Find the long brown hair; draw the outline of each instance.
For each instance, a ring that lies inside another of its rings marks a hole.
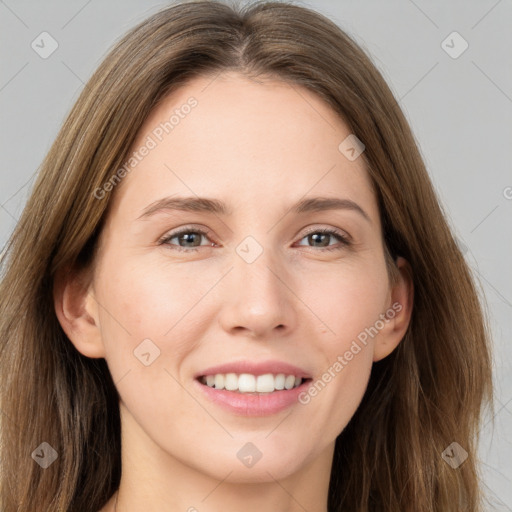
[[[327,18],[305,7],[279,2],[260,2],[240,8],[220,2],[192,1],[169,6],[142,22],[117,43],[84,88],[43,163],[31,195],[2,257],[2,280],[0,288],[1,511],[98,511],[119,487],[121,468],[119,397],[104,359],[90,359],[80,354],[65,335],[54,311],[53,286],[57,272],[92,267],[95,247],[114,189],[99,199],[93,194],[121,168],[144,120],[162,98],[194,76],[214,76],[224,70],[236,70],[252,77],[272,76],[313,91],[334,109],[366,147],[362,155],[376,190],[386,246],[392,256],[402,255],[412,266],[415,302],[409,329],[395,352],[375,364],[362,403],[336,442],[328,499],[329,511],[443,512],[483,510],[476,451],[483,407],[492,404],[491,354],[488,324],[473,277],[455,241],[435,193],[407,121],[379,71],[355,41]],[[57,451],[57,459],[44,471],[30,456],[45,441]],[[470,455],[456,470],[442,458],[443,451],[455,441]]]

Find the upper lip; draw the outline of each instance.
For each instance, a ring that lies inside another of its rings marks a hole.
[[[312,377],[306,370],[286,362],[275,360],[269,360],[260,362],[256,362],[247,360],[242,360],[213,366],[199,372],[193,377],[197,378],[209,375],[232,373],[238,374],[247,373],[257,376],[267,374],[279,374],[292,375],[306,379]]]

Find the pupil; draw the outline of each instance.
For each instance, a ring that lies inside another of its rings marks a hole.
[[[195,233],[189,233],[182,235],[185,240],[186,243],[188,243],[194,240],[190,240],[193,239],[197,234]]]
[[[315,241],[318,237],[324,237],[326,238],[330,235],[319,233],[315,234],[309,236]]]

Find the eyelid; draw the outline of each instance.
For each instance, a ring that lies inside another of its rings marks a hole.
[[[347,241],[352,241],[352,237],[345,231],[338,228],[322,226],[317,225],[307,229],[307,230],[302,236],[302,238],[310,234],[320,232],[335,234],[339,236]]]
[[[330,246],[318,248],[313,247],[301,246],[299,247],[305,247],[315,252],[321,252],[340,251],[352,245],[352,237],[345,232],[337,228],[327,227],[313,227],[301,236],[302,237],[298,240],[301,241],[306,237],[311,234],[315,233],[319,233],[326,234],[330,236],[339,238],[338,246]]]
[[[176,229],[166,233],[158,239],[157,244],[159,245],[163,244],[169,240],[184,233],[195,232],[200,234],[210,239],[215,242],[213,239],[211,231],[205,228],[198,226],[192,225],[188,225]],[[178,247],[178,249],[182,249],[187,251],[191,251],[199,248],[181,248],[178,246],[173,245],[173,247]],[[205,247],[204,245],[199,247]],[[167,245],[172,245],[171,243]]]

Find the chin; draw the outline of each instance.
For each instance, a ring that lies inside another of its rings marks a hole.
[[[278,450],[269,455],[262,454],[260,459],[256,461],[244,460],[242,455],[241,460],[235,455],[234,459],[230,457],[226,457],[221,460],[216,459],[213,467],[204,468],[203,472],[218,480],[224,480],[231,483],[266,483],[287,478],[299,470],[304,459],[296,453],[290,453],[285,457],[279,454]]]

